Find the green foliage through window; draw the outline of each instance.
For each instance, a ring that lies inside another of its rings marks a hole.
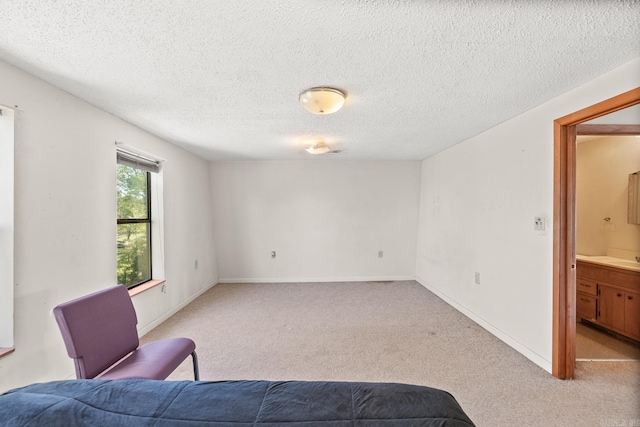
[[[118,283],[131,287],[151,279],[151,233],[149,173],[145,171],[131,167],[117,164],[117,275]]]

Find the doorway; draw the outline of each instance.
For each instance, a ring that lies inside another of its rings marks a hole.
[[[570,379],[574,377],[575,363],[576,319],[576,261],[575,232],[576,144],[577,125],[640,103],[640,88],[637,88],[560,118],[554,121],[554,203],[553,258],[553,324],[552,375],[561,379]]]
[[[631,270],[640,271],[640,264],[635,263],[634,256],[640,256],[640,227],[628,221],[628,189],[629,174],[640,170],[640,104],[577,126],[576,150],[576,256],[577,260],[576,279],[576,362],[607,361],[640,361],[640,342],[615,328],[626,325],[607,325],[607,312],[600,313],[602,302],[600,292],[610,288],[599,289],[598,281],[606,281],[609,285],[620,286],[625,279],[634,280],[632,276],[620,276],[620,270],[610,270],[617,263],[627,260],[638,267],[623,267],[625,272]],[[635,286],[640,290],[640,279],[636,272]],[[623,306],[620,314],[625,315]]]

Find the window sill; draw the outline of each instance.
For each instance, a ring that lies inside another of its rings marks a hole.
[[[132,297],[148,290],[161,284],[165,283],[164,279],[160,280],[151,280],[144,283],[128,291],[130,296],[131,297]]]
[[[10,354],[14,352],[16,348],[12,347],[4,348],[5,347],[0,347],[0,358],[1,358]]]

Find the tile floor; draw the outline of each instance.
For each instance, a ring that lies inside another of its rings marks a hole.
[[[640,360],[640,344],[635,344],[629,341],[620,339],[595,327],[578,322],[576,326],[576,360],[580,361],[597,360]]]

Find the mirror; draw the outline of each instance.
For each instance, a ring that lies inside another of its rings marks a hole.
[[[629,173],[628,190],[628,224],[640,224],[640,171],[630,174]]]

